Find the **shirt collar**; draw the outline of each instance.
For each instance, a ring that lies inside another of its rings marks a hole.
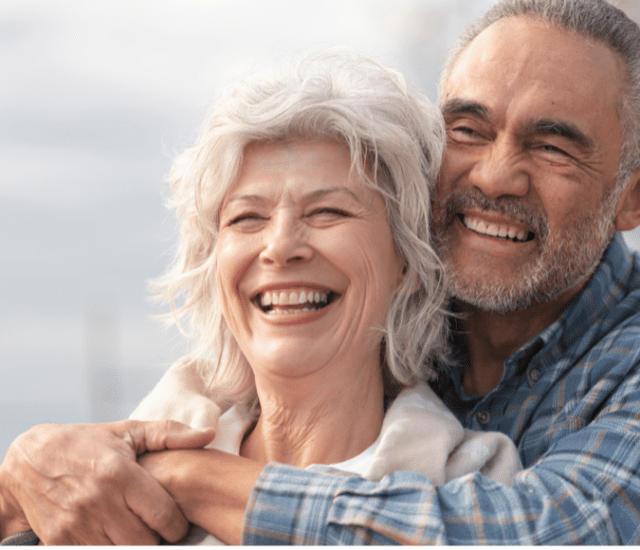
[[[596,322],[606,317],[609,312],[624,298],[630,277],[634,269],[633,253],[627,247],[621,234],[617,232],[606,250],[598,267],[583,289],[569,304],[562,316],[539,334],[538,338],[542,339],[546,347],[550,344],[559,345],[565,350],[589,330],[599,326],[600,331],[605,331],[609,328],[605,324]],[[588,341],[598,338],[599,334],[594,334]]]
[[[521,365],[529,363],[531,359],[541,351],[560,346],[564,349],[573,344],[588,330],[607,331],[607,323],[597,323],[597,320],[605,317],[625,295],[624,289],[640,274],[634,272],[633,252],[628,249],[621,234],[617,232],[606,250],[598,267],[583,289],[568,305],[562,316],[533,338],[526,343],[505,362],[505,372],[499,387],[518,372]],[[449,383],[453,383],[458,394],[462,395],[462,368],[456,368],[449,372]],[[461,367],[463,362],[459,355],[460,349],[457,345],[453,336],[454,355],[458,355],[457,366]],[[586,347],[600,335],[596,334],[582,340],[581,345]]]

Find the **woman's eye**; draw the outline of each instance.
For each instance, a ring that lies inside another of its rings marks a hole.
[[[322,208],[318,208],[310,212],[309,216],[320,215],[330,215],[340,217],[350,217],[349,213],[343,210],[337,208],[331,207],[324,207]]]
[[[244,222],[249,222],[262,220],[266,219],[264,217],[254,213],[246,213],[237,216],[231,219],[228,223],[228,225],[236,225],[241,224]]]

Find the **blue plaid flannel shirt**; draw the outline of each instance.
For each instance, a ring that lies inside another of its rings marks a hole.
[[[466,395],[462,389],[460,368],[453,369],[450,379],[437,389],[466,428],[501,431],[514,439],[525,467],[510,488],[472,473],[436,489],[428,478],[412,472],[397,472],[376,483],[359,478],[307,471],[276,464],[268,465],[258,481],[245,514],[243,543],[248,544],[513,544],[640,544],[640,257],[628,250],[620,234],[615,236],[598,269],[583,291],[556,322],[520,349],[506,363],[502,380],[490,394],[481,397]]]

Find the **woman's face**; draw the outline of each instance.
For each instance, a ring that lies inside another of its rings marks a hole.
[[[217,284],[225,318],[245,356],[256,374],[265,370],[287,376],[297,377],[342,362],[379,368],[381,334],[375,328],[383,326],[391,299],[402,278],[403,264],[395,249],[382,197],[362,184],[358,177],[350,176],[350,152],[341,145],[326,141],[250,145],[246,150],[240,173],[224,199],[220,210],[220,232],[217,244]]]

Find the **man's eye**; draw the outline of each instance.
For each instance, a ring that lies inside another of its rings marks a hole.
[[[476,131],[468,127],[460,126],[461,127],[456,127],[452,129],[453,131],[464,134],[471,135],[476,135]]]
[[[553,145],[547,144],[545,144],[540,147],[542,151],[558,154],[565,156],[570,156],[567,152]]]
[[[479,132],[468,126],[456,126],[449,128],[449,131],[452,135],[453,139],[458,140],[462,142],[468,142],[483,141],[483,136]]]

